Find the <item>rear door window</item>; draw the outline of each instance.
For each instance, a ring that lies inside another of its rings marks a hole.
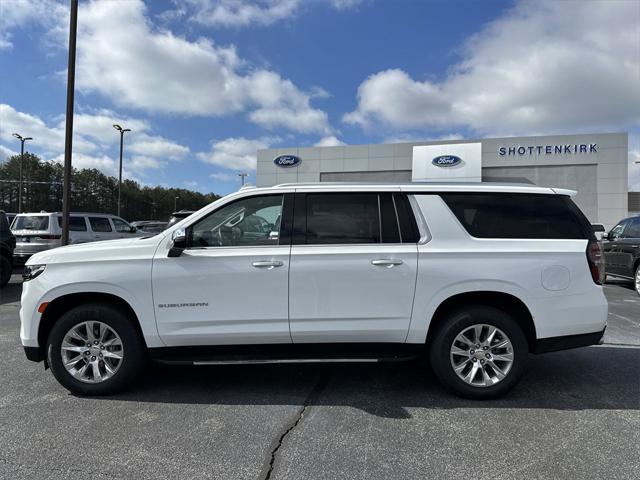
[[[70,216],[69,221],[69,231],[87,231],[87,227],[85,218],[80,216]],[[58,216],[58,224],[62,229],[62,216]]]
[[[380,243],[381,236],[378,194],[374,193],[313,193],[306,195],[306,244],[363,244]]]
[[[89,221],[91,226],[91,229],[95,232],[111,232],[112,230],[110,223],[108,218],[104,217],[89,217]]]
[[[47,231],[49,227],[49,215],[29,215],[27,216],[17,216],[14,222],[13,229],[16,230],[24,230],[43,231]]]
[[[568,196],[540,194],[464,193],[447,193],[440,196],[470,235],[480,238],[563,239],[587,239],[595,236],[587,220]]]

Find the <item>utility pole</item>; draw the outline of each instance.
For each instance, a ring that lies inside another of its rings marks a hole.
[[[119,125],[114,123],[113,127],[120,132],[120,154],[119,171],[118,190],[117,211],[117,215],[120,216],[121,202],[121,192],[122,174],[123,152],[123,138],[125,132],[129,132],[132,130],[123,128]]]
[[[248,175],[248,174],[244,172],[241,172],[237,174],[240,178],[241,176],[241,186],[244,186],[245,182],[245,177],[249,176]]]
[[[17,133],[13,133],[14,137],[20,140],[21,144],[21,153],[19,167],[19,182],[18,205],[18,213],[23,213],[22,210],[23,174],[24,147],[24,143],[29,140],[33,140],[33,137],[23,137]]]
[[[77,18],[78,8],[78,0],[70,0],[70,20],[69,41],[68,64],[66,116],[65,135],[64,171],[63,176],[63,203],[62,226],[62,245],[67,245],[69,241],[69,226],[70,200],[71,181],[73,124],[74,102],[75,69],[76,57]]]
[[[177,196],[174,199],[174,212],[178,211],[177,210],[177,200],[181,197]]]

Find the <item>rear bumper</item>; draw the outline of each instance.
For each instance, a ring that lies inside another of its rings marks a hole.
[[[593,345],[602,344],[603,339],[606,328],[603,330],[591,333],[564,336],[552,337],[537,339],[534,348],[533,353],[537,354],[557,351],[581,347]]]

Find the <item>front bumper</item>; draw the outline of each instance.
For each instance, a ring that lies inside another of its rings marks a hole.
[[[552,337],[537,339],[534,348],[533,353],[537,354],[557,351],[593,345],[602,344],[606,327],[601,331],[584,334]]]

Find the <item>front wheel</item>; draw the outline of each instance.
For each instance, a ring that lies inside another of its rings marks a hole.
[[[47,358],[53,374],[60,384],[76,395],[108,395],[127,388],[141,371],[144,365],[144,346],[131,318],[123,312],[106,304],[86,304],[74,308],[62,315],[52,328],[47,343]]]
[[[638,295],[640,295],[640,263],[639,263],[636,268],[634,278],[634,284],[635,290]]]
[[[481,399],[493,398],[502,395],[514,387],[522,375],[528,354],[528,345],[524,334],[514,319],[504,312],[496,308],[485,306],[473,306],[458,310],[449,315],[437,332],[431,344],[430,356],[432,369],[437,377],[446,388],[455,393],[466,398]]]

